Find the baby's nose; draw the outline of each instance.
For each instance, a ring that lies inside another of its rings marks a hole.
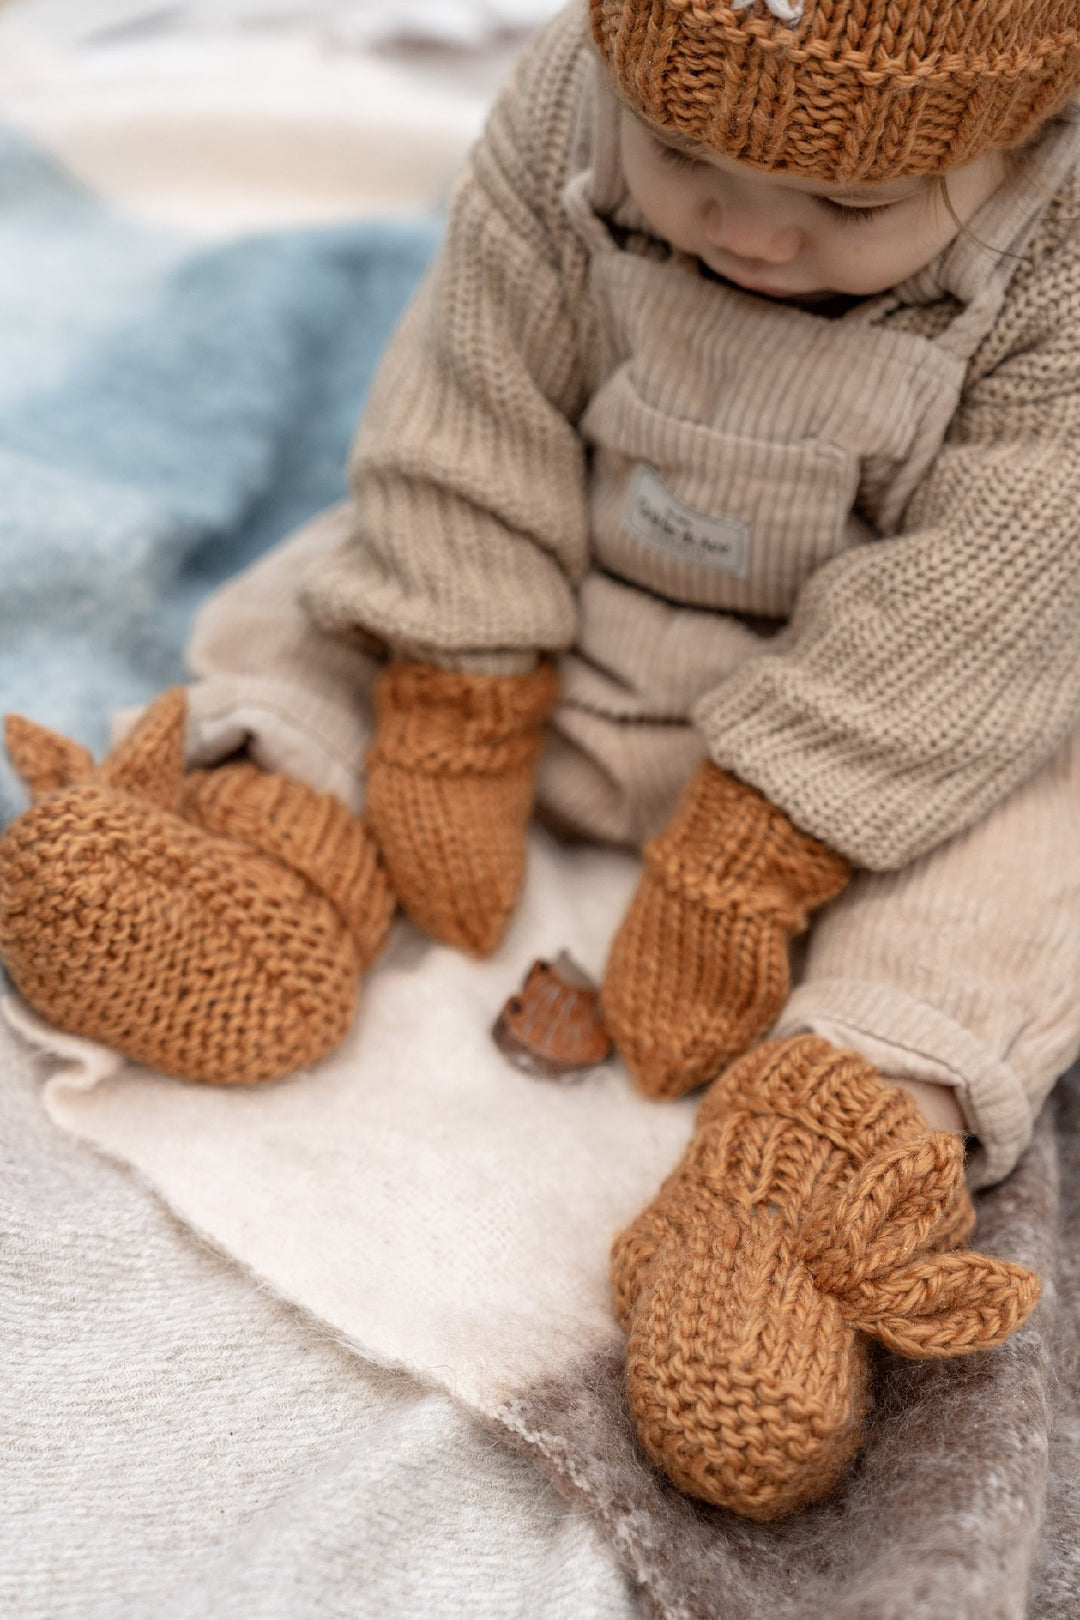
[[[715,200],[710,205],[705,224],[706,235],[710,244],[743,259],[777,265],[789,262],[797,253],[799,246],[799,231],[793,227],[779,223],[757,210],[734,203],[721,203]]]

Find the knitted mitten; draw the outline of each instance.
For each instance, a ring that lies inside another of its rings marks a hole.
[[[672,822],[644,851],[645,871],[612,944],[601,991],[607,1025],[640,1090],[651,1096],[675,1098],[710,1079],[768,1029],[781,1011],[789,986],[788,944],[807,924],[809,912],[842,891],[850,875],[847,861],[798,828],[760,793],[706,761],[689,782]]]
[[[810,1034],[761,1045],[731,1066],[706,1094],[687,1153],[654,1201],[617,1240],[612,1255],[616,1311],[628,1335],[628,1394],[642,1443],[653,1460],[683,1491],[757,1520],[771,1520],[827,1493],[861,1445],[868,1381],[868,1335],[909,1358],[947,1357],[996,1345],[1021,1325],[1039,1296],[1038,1278],[1022,1267],[967,1250],[974,1215],[963,1178],[961,1141],[947,1133],[929,1133],[907,1094],[883,1083],[863,1059]]]
[[[482,957],[497,947],[516,902],[524,876],[527,826],[534,798],[534,765],[542,743],[541,728],[557,696],[557,676],[546,662],[529,675],[506,677],[466,674],[413,665],[390,666],[375,689],[376,735],[367,759],[366,819],[380,848],[395,893],[408,914],[428,935]]]
[[[6,722],[9,753],[36,800],[0,837],[0,958],[34,1010],[61,1029],[89,1037],[153,1068],[188,1079],[231,1084],[279,1077],[318,1061],[342,1041],[354,1018],[358,977],[380,950],[394,910],[394,898],[367,830],[333,798],[243,762],[183,775],[184,693],[164,693],[98,769],[80,746],[16,716]]]

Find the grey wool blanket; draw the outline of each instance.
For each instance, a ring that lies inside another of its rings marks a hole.
[[[979,1245],[1038,1268],[1045,1294],[1030,1323],[1000,1350],[946,1363],[907,1363],[881,1352],[867,1449],[836,1497],[783,1523],[759,1527],[686,1499],[656,1475],[637,1449],[623,1396],[620,1338],[606,1308],[605,1254],[610,1235],[680,1148],[688,1112],[634,1098],[617,1068],[562,1089],[502,1070],[481,1014],[522,946],[569,938],[586,962],[624,896],[631,863],[568,853],[537,839],[524,911],[503,957],[468,965],[400,925],[347,1046],[313,1073],[242,1096],[177,1085],[77,1041],[59,1039],[9,1000],[13,1069],[23,1070],[26,1107],[42,1081],[48,1115],[113,1161],[54,1139],[62,1163],[77,1153],[81,1220],[94,1213],[96,1177],[116,1197],[119,1165],[135,1169],[129,1221],[162,1224],[147,1186],[178,1219],[163,1277],[105,1275],[126,1317],[121,1385],[146,1379],[161,1326],[140,1327],[138,1292],[166,1290],[173,1326],[191,1310],[192,1335],[170,1349],[165,1381],[153,1383],[154,1433],[108,1435],[109,1466],[100,1478],[86,1462],[55,1496],[94,1522],[127,1447],[159,1453],[151,1513],[196,1487],[206,1456],[178,1482],[172,1465],[189,1462],[182,1401],[195,1367],[212,1384],[198,1418],[216,1448],[215,1490],[265,1464],[266,1439],[229,1386],[254,1378],[268,1408],[291,1398],[298,1338],[333,1364],[303,1398],[333,1406],[338,1454],[348,1458],[349,1506],[334,1498],[334,1524],[345,1514],[357,1564],[350,1603],[283,1606],[259,1589],[220,1614],[648,1615],[680,1620],[917,1620],[1065,1620],[1078,1612],[1080,1439],[1076,1368],[1080,1335],[1080,1076],[1060,1082],[1028,1152],[1009,1181],[979,1196]],[[114,1387],[95,1383],[102,1351],[116,1355],[111,1313],[95,1317],[103,1277],[81,1229],[67,1234],[66,1264],[33,1234],[53,1217],[41,1193],[57,1183],[52,1165],[43,1179],[7,1178],[22,1193],[9,1287],[23,1339],[4,1385],[32,1442],[16,1452],[18,1473],[35,1446],[91,1437]],[[321,1499],[293,1480],[287,1544],[271,1543],[290,1580],[325,1578]],[[200,1305],[208,1272],[233,1313],[259,1309],[261,1351],[244,1333],[240,1363],[216,1341],[239,1331]],[[33,1571],[42,1546],[7,1522],[21,1582]],[[13,1615],[142,1613],[138,1607],[38,1608],[23,1598]],[[457,1556],[465,1545],[499,1564],[501,1590]],[[12,1498],[29,1519],[41,1492],[31,1468]],[[397,1467],[404,1495],[381,1496],[366,1476]],[[58,1308],[78,1347],[40,1341]],[[386,1541],[386,1501],[415,1534]],[[253,1574],[230,1548],[222,1564],[227,1583]],[[69,1392],[75,1364],[93,1420]],[[278,1469],[298,1466],[276,1439],[269,1448]],[[196,1586],[176,1615],[199,1614]],[[63,1389],[63,1439],[56,1433],[57,1385]],[[430,1009],[405,1033],[406,1009]]]
[[[1039,1123],[1033,1145],[1008,1183],[979,1196],[978,1247],[1025,1260],[1041,1272],[1045,1292],[1035,1320],[998,1353],[941,1363],[912,1363],[881,1353],[869,1445],[837,1497],[782,1524],[764,1527],[741,1522],[682,1497],[640,1466],[623,1404],[618,1353],[595,1363],[576,1389],[533,1390],[514,1415],[514,1426],[544,1457],[553,1479],[582,1497],[597,1511],[650,1594],[645,1613],[685,1620],[812,1620],[962,1620],[1073,1620],[1080,1609],[1080,1077],[1074,1070],[1059,1086]]]
[[[1029,1324],[1000,1350],[947,1364],[908,1364],[881,1353],[867,1450],[835,1498],[780,1525],[754,1526],[679,1496],[637,1451],[622,1395],[620,1336],[607,1301],[606,1256],[613,1234],[648,1198],[687,1140],[693,1106],[646,1103],[615,1064],[558,1088],[511,1071],[489,1041],[490,1020],[532,959],[566,946],[594,973],[637,875],[631,857],[565,848],[537,834],[522,911],[497,957],[477,965],[431,945],[399,922],[344,1048],[315,1071],[248,1093],[180,1085],[45,1028],[10,994],[0,1024],[0,1617],[16,1620],[612,1620],[1076,1620],[1080,1600],[1080,1077],[1062,1079],[1015,1174],[979,1199],[979,1245],[1039,1270],[1045,1294]],[[207,591],[340,492],[346,445],[379,344],[432,249],[434,227],[347,225],[204,243],[122,220],[24,140],[0,131],[0,700],[101,750],[110,710],[142,702],[181,675],[189,618]],[[19,785],[0,772],[0,821],[20,812]]]

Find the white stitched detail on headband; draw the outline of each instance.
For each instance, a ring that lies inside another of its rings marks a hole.
[[[768,9],[779,20],[789,23],[796,23],[802,18],[804,7],[804,0],[795,0],[794,5],[787,0],[765,0]],[[728,0],[733,11],[749,10],[756,0]]]

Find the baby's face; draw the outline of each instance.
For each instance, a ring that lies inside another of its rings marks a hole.
[[[622,109],[621,145],[624,171],[630,193],[651,228],[678,250],[694,255],[719,275],[754,293],[781,298],[804,298],[832,294],[865,296],[884,291],[930,263],[989,198],[1005,176],[1002,155],[994,153],[948,175],[949,210],[939,188],[917,177],[883,185],[835,185],[791,176],[759,172],[650,126],[627,109]]]

